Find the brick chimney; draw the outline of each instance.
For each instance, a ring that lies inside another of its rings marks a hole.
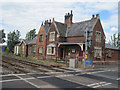
[[[71,13],[66,13],[65,18],[65,24],[68,24],[66,25],[71,26],[72,22],[72,18],[73,16],[72,11],[71,9]]]
[[[50,26],[51,24],[51,18],[48,22],[48,20],[45,20],[44,25],[46,26]]]
[[[99,19],[100,18],[98,13],[97,15],[96,13],[96,18]]]
[[[95,17],[95,15],[93,14],[91,19],[94,19]]]

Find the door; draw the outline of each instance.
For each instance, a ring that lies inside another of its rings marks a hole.
[[[63,59],[63,48],[61,48],[60,53],[60,58]]]
[[[80,60],[82,64],[83,54],[83,50],[82,52],[80,48],[79,53],[79,62]]]

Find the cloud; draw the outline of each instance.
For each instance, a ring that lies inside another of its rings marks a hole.
[[[113,28],[112,26],[111,31],[118,31],[118,28],[114,27]]]
[[[92,14],[96,14],[103,10],[106,10],[110,12],[110,17],[106,19],[102,19],[101,21],[104,29],[106,33],[106,30],[110,31],[110,26],[114,26],[117,27],[117,23],[118,18],[117,13],[117,2],[97,2],[92,2],[78,1],[80,0],[74,1],[76,0],[64,1],[56,1],[58,2],[52,1],[52,2],[47,0],[41,1],[34,0],[36,1],[31,0],[26,2],[25,2],[22,0],[10,0],[9,4],[7,1],[8,0],[4,0],[0,5],[0,15],[2,15],[2,19],[0,19],[0,23],[4,23],[2,24],[2,28],[4,28],[7,33],[14,30],[20,30],[21,34],[21,38],[25,38],[26,33],[32,29],[34,28],[38,30],[37,31],[38,33],[41,23],[43,22],[47,19],[50,19],[55,18],[56,21],[64,22],[64,17],[65,13],[70,12],[70,10],[73,10],[73,22],[78,22],[83,21],[89,19],[91,19],[92,15]],[[100,17],[102,17],[101,14]],[[106,37],[108,35],[107,33]]]

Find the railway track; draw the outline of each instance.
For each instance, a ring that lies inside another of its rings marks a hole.
[[[14,68],[13,71],[15,71],[16,74],[16,72],[19,73],[31,73],[32,71],[32,70],[40,73],[44,73],[55,72],[67,73],[65,72],[68,71],[74,72],[74,70],[68,69],[61,67],[56,66],[55,68],[55,66],[47,65],[35,62],[25,60],[12,58],[12,57],[5,56],[1,56],[3,57],[2,63],[3,61],[3,65],[1,66],[6,67],[9,69]]]

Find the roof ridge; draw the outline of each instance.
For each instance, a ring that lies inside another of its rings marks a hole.
[[[85,22],[91,21],[96,19],[97,21],[96,17],[95,19],[91,19],[78,22],[72,23],[75,24]]]

